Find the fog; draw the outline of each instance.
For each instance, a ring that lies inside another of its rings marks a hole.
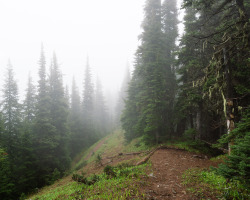
[[[47,68],[49,67],[51,58],[54,51],[56,52],[64,78],[66,84],[70,84],[73,76],[75,76],[79,87],[81,88],[85,65],[87,55],[89,58],[93,76],[97,73],[106,89],[117,90],[121,82],[123,72],[127,62],[132,66],[133,56],[138,44],[137,36],[140,34],[140,25],[143,15],[142,8],[145,0],[139,0],[135,1],[131,0],[122,1],[112,0],[105,1],[65,0],[11,0],[0,2],[0,22],[1,26],[0,43],[0,61],[1,73],[5,69],[9,58],[10,59],[20,86],[21,92],[25,87],[29,71],[33,77],[37,77],[39,55],[40,56],[41,43],[43,43],[47,62]]]
[[[110,0],[105,1],[99,0],[95,1],[77,0],[70,1],[66,0],[9,0],[0,2],[0,22],[1,26],[0,43],[0,65],[1,75],[0,86],[2,87],[4,76],[4,72],[9,59],[13,65],[15,76],[18,83],[20,96],[22,97],[27,84],[27,79],[29,72],[36,83],[38,71],[38,62],[42,43],[43,44],[47,63],[47,70],[54,51],[56,54],[63,74],[64,84],[70,86],[74,75],[78,86],[82,92],[84,72],[87,56],[89,60],[94,82],[97,75],[103,83],[104,93],[113,95],[119,90],[123,77],[126,65],[133,69],[133,64],[134,54],[139,43],[138,36],[141,32],[141,22],[143,18],[143,7],[146,0],[128,0],[124,1]]]

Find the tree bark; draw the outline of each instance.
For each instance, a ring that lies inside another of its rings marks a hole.
[[[192,128],[194,128],[194,123],[193,116],[190,112],[189,116],[190,120],[190,128],[194,129]]]
[[[229,59],[228,58],[227,52],[225,48],[223,48],[223,52],[225,69],[226,88],[226,118],[227,130],[227,134],[230,134],[235,127],[235,125],[234,118],[235,120],[234,111],[235,111],[233,98],[233,94],[232,75],[232,70]],[[231,153],[231,146],[233,145],[233,141],[232,141],[230,142],[229,142],[228,146],[229,152],[228,150],[229,156]]]
[[[200,101],[198,105],[199,106],[198,109],[196,116],[196,127],[197,133],[196,138],[197,140],[201,140],[202,128],[200,127],[202,127],[201,123],[202,125],[201,119],[202,121],[202,104]]]

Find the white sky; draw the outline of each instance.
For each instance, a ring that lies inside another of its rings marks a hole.
[[[50,60],[55,50],[61,69],[64,75],[64,82],[70,86],[73,74],[76,78],[78,86],[82,91],[82,85],[87,54],[89,57],[90,65],[92,69],[92,74],[98,74],[105,88],[119,89],[127,61],[132,67],[134,55],[138,45],[138,36],[141,31],[140,27],[143,16],[143,6],[146,0],[0,0],[0,68],[1,72],[0,87],[2,87],[3,79],[8,60],[10,59],[14,69],[16,79],[18,80],[19,90],[22,93],[26,87],[28,72],[35,78],[35,85],[38,71],[38,62],[40,54],[41,43],[43,43],[47,62],[47,70],[50,65]]]

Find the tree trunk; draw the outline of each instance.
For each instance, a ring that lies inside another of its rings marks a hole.
[[[194,128],[194,124],[193,115],[191,114],[189,114],[190,122],[190,128],[194,129],[192,128]]]
[[[201,126],[202,121],[201,123],[202,117],[202,104],[201,102],[198,104],[199,106],[196,117],[196,129],[197,131],[196,140],[201,140],[202,128],[201,129],[202,125]]]
[[[232,71],[230,63],[228,57],[227,52],[225,48],[223,48],[223,52],[225,69],[226,88],[226,118],[227,130],[227,134],[230,134],[231,132],[235,127],[234,118],[235,120],[234,111],[235,111],[233,99],[233,94],[232,75]],[[231,146],[233,145],[233,141],[232,141],[228,143],[229,152],[228,150],[230,156],[231,153]]]

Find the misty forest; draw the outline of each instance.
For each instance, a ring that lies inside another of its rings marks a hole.
[[[91,60],[87,56],[86,62],[82,64],[84,71],[82,75],[82,85],[78,85],[73,76],[70,87],[65,84],[56,51],[50,58],[46,58],[46,43],[42,43],[40,52],[37,52],[37,61],[37,78],[30,76],[23,79],[27,84],[25,91],[20,91],[15,76],[15,69],[10,60],[6,62],[5,71],[1,72],[4,78],[1,86],[0,129],[0,199],[25,199],[28,195],[36,193],[43,187],[51,185],[59,179],[69,175],[72,171],[72,163],[82,153],[102,138],[106,138],[115,131],[119,130],[124,135],[124,141],[128,144],[141,137],[143,143],[149,147],[157,147],[171,142],[184,141],[202,148],[208,145],[213,149],[224,151],[225,159],[213,173],[225,178],[227,184],[232,183],[238,192],[234,199],[249,199],[250,179],[250,63],[249,53],[250,45],[250,26],[249,22],[250,6],[250,0],[183,0],[181,8],[184,12],[184,20],[180,21],[176,0],[145,0],[143,20],[141,24],[142,33],[138,36],[139,44],[134,55],[133,67],[122,72],[124,77],[115,102],[110,106],[101,82],[92,71]],[[57,199],[116,199],[111,197],[107,198],[102,197],[71,197]],[[185,26],[183,33],[179,34],[178,27],[181,23]],[[147,199],[143,197],[134,196],[138,199]],[[233,199],[232,196],[223,199]],[[204,199],[199,197],[191,199]]]

